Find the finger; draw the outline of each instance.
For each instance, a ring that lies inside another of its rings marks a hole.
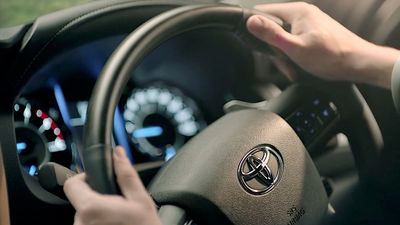
[[[291,23],[297,18],[305,13],[311,6],[312,5],[304,2],[291,2],[289,3],[282,3],[268,4],[258,5],[254,8],[256,9],[266,13],[280,18],[284,20],[289,23]]]
[[[65,193],[67,197],[70,201],[72,205],[76,208],[86,202],[90,198],[97,193],[93,191],[86,182],[85,179],[85,175],[86,174],[82,173],[77,175],[76,175],[66,180],[66,181],[63,188]]]
[[[255,15],[250,17],[247,21],[247,27],[249,31],[258,38],[266,42],[271,45],[276,47],[280,49],[286,53],[290,52],[292,49],[300,45],[301,39],[296,36],[291,34],[286,31],[279,25],[275,22],[263,16]]]
[[[122,193],[127,199],[132,200],[142,193],[146,193],[145,189],[135,169],[134,169],[126,155],[125,150],[121,147],[116,147],[113,154],[114,162],[114,167],[118,183]]]

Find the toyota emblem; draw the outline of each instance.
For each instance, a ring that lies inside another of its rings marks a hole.
[[[251,150],[244,156],[239,165],[238,172],[238,176],[240,183],[246,191],[252,194],[258,195],[266,193],[272,190],[276,186],[280,179],[283,173],[283,160],[278,150],[273,147],[269,145],[261,145],[256,147]]]

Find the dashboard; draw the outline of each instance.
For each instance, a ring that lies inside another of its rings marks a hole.
[[[114,120],[113,141],[114,145],[120,145],[126,148],[132,163],[137,164],[166,161],[175,155],[181,146],[207,126],[224,114],[223,107],[225,103],[233,99],[237,99],[254,102],[266,98],[256,91],[262,86],[271,86],[270,82],[258,81],[250,78],[249,69],[252,65],[252,54],[247,50],[232,36],[223,32],[212,31],[212,39],[204,41],[204,32],[196,31],[176,37],[160,46],[147,56],[136,70],[132,72],[132,76],[115,112]],[[14,120],[16,128],[16,144],[20,162],[26,173],[33,177],[37,176],[40,167],[49,162],[55,162],[78,172],[83,168],[79,154],[83,147],[82,138],[90,94],[106,60],[112,52],[125,36],[117,35],[85,44],[65,52],[49,61],[34,74],[14,104]]]

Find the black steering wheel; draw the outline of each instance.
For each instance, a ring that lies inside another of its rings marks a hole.
[[[311,225],[320,224],[329,212],[329,201],[319,175],[308,153],[318,151],[320,146],[335,134],[341,132],[347,135],[352,148],[361,181],[369,182],[374,174],[372,169],[382,146],[382,137],[376,122],[367,104],[355,86],[350,84],[338,84],[318,82],[318,85],[295,83],[261,109],[248,109],[229,113],[212,124],[185,145],[154,179],[149,189],[152,196],[160,207],[160,216],[170,224],[180,224],[183,211],[189,212],[193,217],[206,224],[275,224],[304,224]],[[85,130],[85,149],[82,154],[89,185],[101,193],[116,193],[117,189],[113,175],[111,155],[112,149],[112,132],[114,111],[133,70],[149,52],[169,38],[190,30],[206,28],[222,29],[233,33],[245,41],[265,50],[269,49],[267,45],[259,43],[248,34],[245,25],[248,17],[258,12],[231,5],[199,5],[180,7],[159,15],[144,24],[129,35],[113,54],[105,66],[92,94],[88,111],[88,118]],[[270,17],[278,23],[282,23],[276,18]]]

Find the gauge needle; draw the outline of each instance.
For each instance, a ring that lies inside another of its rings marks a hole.
[[[28,173],[32,176],[34,176],[37,170],[37,167],[35,165],[31,165],[29,169],[29,172]]]
[[[162,135],[163,131],[162,127],[158,126],[152,126],[150,127],[146,127],[137,129],[132,133],[133,137],[137,139],[142,138],[146,138],[157,137],[161,135]]]
[[[27,148],[27,144],[24,142],[21,142],[17,143],[17,150],[18,154],[19,154]]]

